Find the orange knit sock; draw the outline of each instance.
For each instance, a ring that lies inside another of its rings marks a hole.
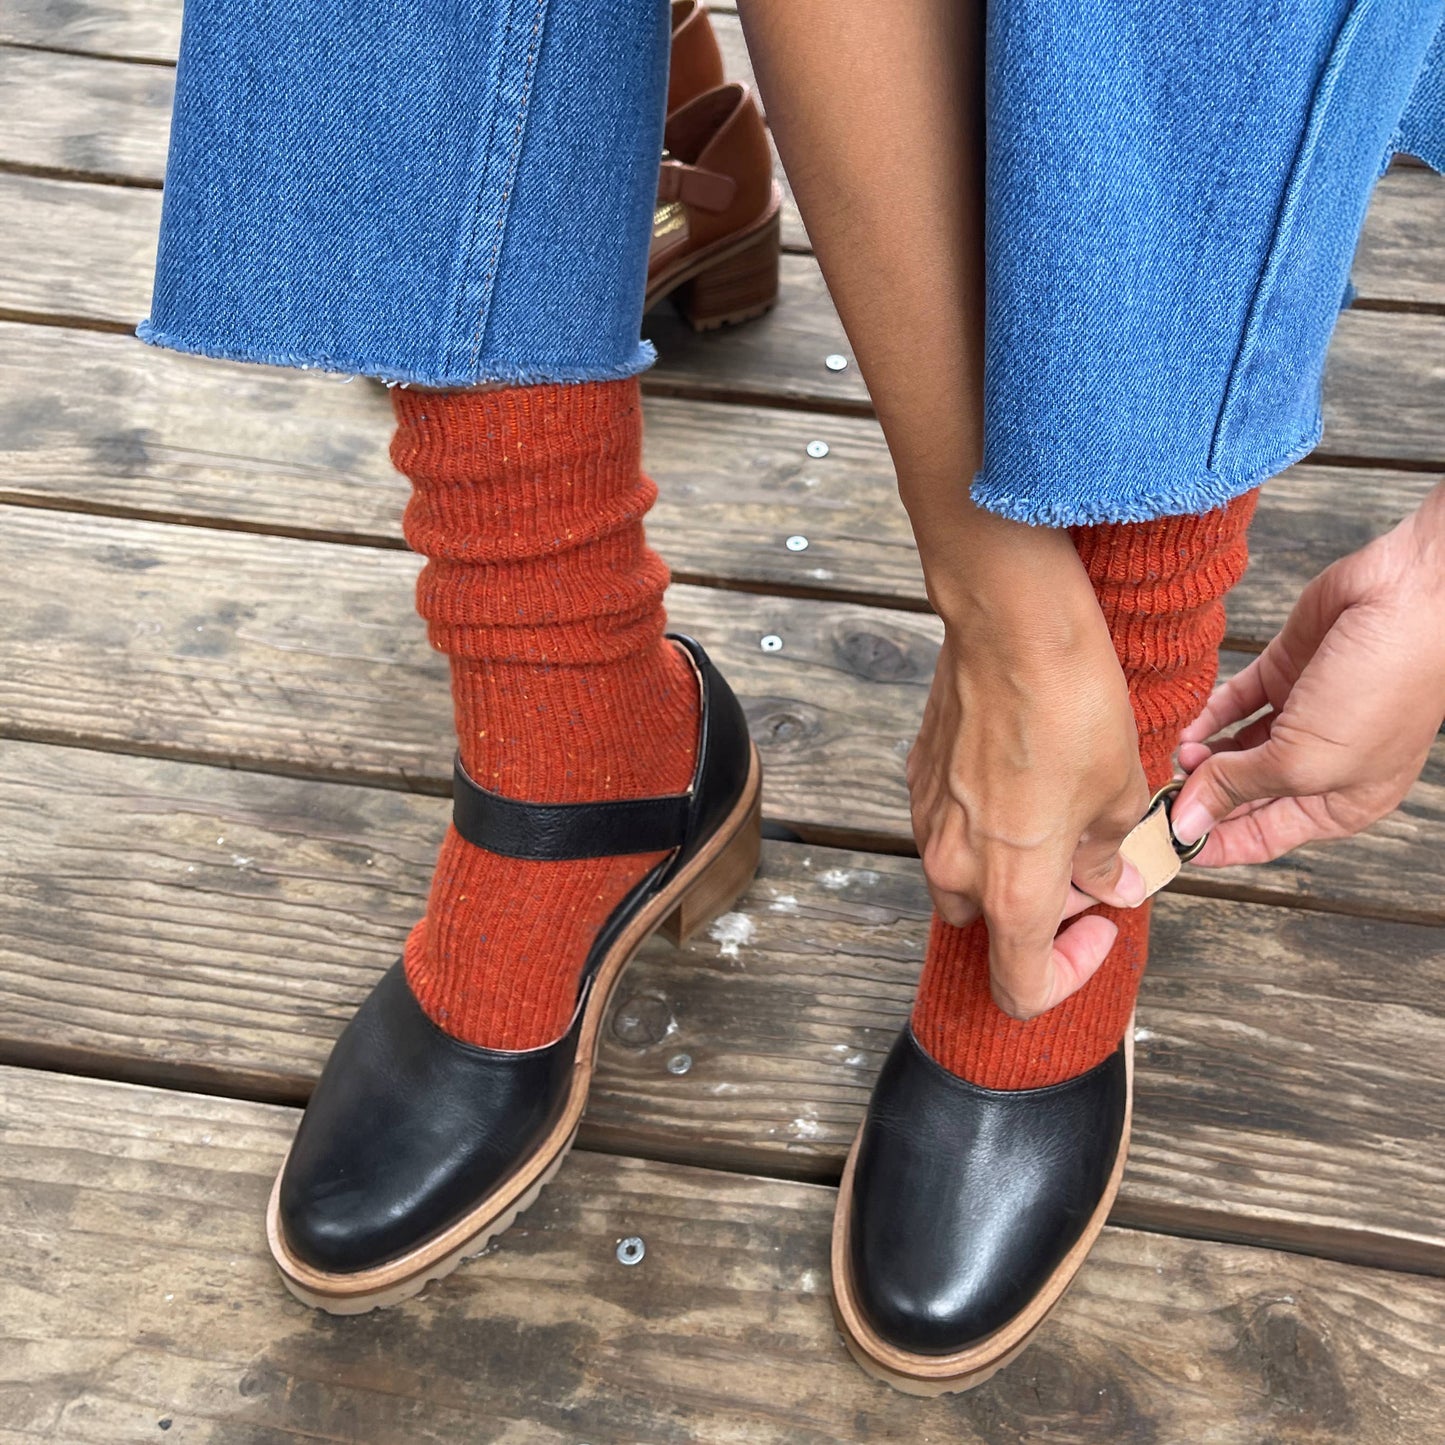
[[[664,637],[667,567],[645,544],[642,520],[657,491],[640,470],[641,416],[638,384],[631,380],[445,393],[392,390],[398,425],[392,459],[414,485],[403,528],[410,544],[429,559],[418,581],[418,605],[433,644],[450,658],[457,733],[463,765],[480,786],[516,799],[549,803],[611,800],[686,791],[697,749],[698,695],[693,665]],[[531,1048],[559,1038],[573,1014],[580,970],[597,931],[626,893],[663,855],[556,861],[521,860],[492,854],[467,843],[449,826],[434,874],[426,916],[407,940],[406,976],[422,1008],[446,1032],[469,1043],[507,1049]]]
[[[1138,730],[1141,759],[1151,790],[1168,781],[1180,732],[1202,709],[1217,674],[1217,651],[1224,634],[1223,594],[1241,577],[1247,560],[1246,531],[1258,497],[1255,490],[1208,514],[1073,529],[1073,539],[1092,581],[1126,675]],[[1100,970],[1082,989],[1048,1013],[1026,1023],[1014,1020],[995,1007],[989,992],[987,929],[980,923],[959,930],[935,916],[911,1023],[922,1046],[944,1067],[978,1085],[998,1089],[1034,1088],[1077,1077],[1112,1054],[1127,1027],[1147,959],[1148,909],[1120,910],[1100,906],[1097,911],[1119,924],[1119,937]]]

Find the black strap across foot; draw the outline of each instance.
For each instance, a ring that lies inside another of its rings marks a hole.
[[[681,847],[686,839],[691,793],[612,801],[546,804],[520,801],[486,790],[471,779],[458,758],[454,772],[454,826],[467,842],[498,855],[531,860],[563,860],[671,851]]]
[[[667,636],[691,662],[698,676],[700,729],[697,758],[691,785],[686,793],[610,801],[567,803],[541,803],[518,800],[484,789],[469,776],[458,757],[454,770],[454,825],[463,839],[486,851],[513,858],[550,861],[675,851],[679,859],[709,833],[736,798],[747,775],[750,750],[746,722],[736,700],[698,642],[680,633]]]

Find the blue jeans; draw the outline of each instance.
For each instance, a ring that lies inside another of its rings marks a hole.
[[[973,493],[985,507],[1026,522],[1063,526],[1209,510],[1296,461],[1318,442],[1323,364],[1372,186],[1396,147],[1445,163],[1445,0],[988,0],[985,459]],[[667,0],[187,0],[153,307],[141,337],[178,350],[441,385],[607,378],[636,374],[653,358],[639,334],[665,91],[669,30]]]
[[[138,334],[154,344],[207,355],[441,385],[574,380],[633,375],[654,358],[639,334],[662,133],[669,41],[667,0],[186,0],[152,311]]]
[[[1439,168],[1445,159],[1445,5],[1435,0],[989,0],[987,48],[985,458],[972,492],[982,506],[1024,522],[1063,525],[1135,520],[1211,509],[1254,487],[1308,453],[1320,440],[1322,370],[1372,188],[1395,149],[1410,149]]]

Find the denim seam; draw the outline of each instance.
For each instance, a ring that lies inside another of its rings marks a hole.
[[[481,150],[482,173],[478,182],[465,243],[456,257],[457,275],[453,308],[453,322],[456,327],[463,325],[462,314],[467,304],[470,264],[475,250],[487,193],[487,175],[500,106],[499,102],[494,104],[488,117],[486,140]],[[500,90],[507,57],[507,43],[512,31],[513,7],[509,6],[507,22],[503,32],[493,85],[494,90]],[[450,372],[454,348],[453,332],[443,335],[439,367],[444,374]],[[478,303],[484,315],[489,307],[489,299],[484,286]],[[472,163],[474,170],[479,162],[475,156]]]
[[[520,140],[531,103],[532,81],[548,0],[509,0],[499,42],[499,54],[490,79],[496,97],[486,124],[486,134],[471,163],[475,177],[470,222],[457,249],[452,324],[442,339],[439,370],[445,375],[470,378],[476,369],[478,352],[492,306],[500,244],[508,216],[520,151]],[[521,82],[508,154],[498,157],[497,137],[512,79]],[[525,3],[532,9],[532,28],[526,57],[518,66],[511,47],[519,27],[517,19]],[[475,259],[487,244],[483,236],[488,229],[493,234],[487,270],[478,274]],[[475,307],[475,331],[470,318]]]
[[[548,0],[533,0],[533,23],[524,70],[523,100],[518,110],[509,143],[509,157],[504,187],[498,201],[490,255],[482,289],[484,303],[478,312],[469,355],[470,370],[478,366],[487,322],[489,317],[509,209],[518,171],[526,121],[530,108],[533,84]]]
[[[1313,92],[1300,141],[1280,202],[1264,261],[1252,291],[1236,353],[1228,371],[1212,431],[1206,465],[1210,472],[1223,478],[1229,471],[1223,453],[1229,449],[1229,431],[1246,371],[1258,341],[1265,302],[1281,273],[1283,244],[1299,216],[1301,197],[1306,190],[1330,104],[1354,39],[1375,0],[1357,0],[1349,8],[1332,43],[1326,63]]]

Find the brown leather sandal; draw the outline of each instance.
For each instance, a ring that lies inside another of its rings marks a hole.
[[[703,0],[671,0],[671,48],[668,81],[667,114],[671,114],[705,92],[724,84],[725,74],[720,49]]]
[[[650,253],[646,308],[670,296],[692,328],[701,331],[762,316],[776,302],[779,284],[781,191],[772,178],[772,161],[763,120],[750,87],[733,81],[705,92],[668,117]]]

